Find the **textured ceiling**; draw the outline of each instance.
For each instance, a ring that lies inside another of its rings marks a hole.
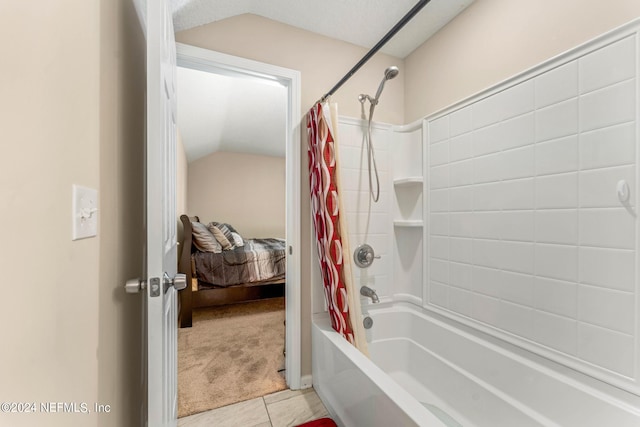
[[[171,0],[174,13],[174,27],[176,32],[246,13],[250,13],[330,37],[368,48],[374,46],[417,2],[416,0]],[[423,8],[381,51],[403,59],[475,0],[433,0]]]

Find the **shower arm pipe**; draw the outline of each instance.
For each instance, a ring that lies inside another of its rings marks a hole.
[[[324,102],[328,97],[332,95],[347,81],[374,55],[401,29],[425,6],[432,0],[419,0],[409,12],[389,30],[385,36],[372,47],[352,69],[347,72],[340,81],[329,90],[320,100],[320,102]]]

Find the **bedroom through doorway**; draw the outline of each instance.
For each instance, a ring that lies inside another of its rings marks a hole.
[[[178,175],[176,181],[178,199],[180,255],[179,272],[189,273],[191,287],[181,293],[181,327],[178,334],[178,413],[182,417],[265,395],[288,388],[300,388],[300,322],[298,241],[299,237],[299,72],[185,45],[178,45]]]

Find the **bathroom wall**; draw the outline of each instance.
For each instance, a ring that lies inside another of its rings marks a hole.
[[[477,0],[458,16],[405,59],[405,123],[410,123],[469,96],[540,63],[588,40],[640,16],[640,3],[636,0],[561,0],[516,1],[510,0]]]
[[[366,285],[376,290],[379,297],[390,297],[393,293],[393,253],[392,236],[393,230],[391,216],[393,204],[393,195],[391,182],[390,129],[388,125],[373,125],[372,138],[378,172],[380,187],[379,200],[375,204],[372,200],[369,191],[369,181],[367,151],[363,139],[366,128],[366,122],[360,120],[341,118],[338,125],[339,159],[342,188],[341,193],[347,217],[350,250],[348,256],[352,259],[354,251],[358,245],[366,243],[372,246],[376,255],[380,256],[369,268],[361,268],[353,264],[354,279],[357,289]],[[368,298],[361,298],[364,306],[372,301]],[[375,186],[375,175],[371,176]]]
[[[637,120],[637,34],[608,38],[537,68],[428,120],[428,189],[427,206],[429,226],[428,305],[484,329],[496,332],[500,337],[630,390],[638,391],[637,378],[638,285],[637,280]],[[630,200],[619,197],[618,184],[625,181],[629,188]]]

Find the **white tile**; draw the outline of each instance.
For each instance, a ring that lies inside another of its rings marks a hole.
[[[502,109],[501,119],[506,119],[524,114],[533,111],[535,107],[534,98],[534,80],[528,80],[506,89],[502,92],[500,101]]]
[[[429,230],[432,235],[449,235],[449,214],[445,213],[432,213],[430,216]]]
[[[630,80],[592,92],[586,95],[580,97],[580,115],[579,122],[581,131],[586,131],[631,121],[635,119],[635,105],[636,101],[635,90],[635,80]]]
[[[508,301],[519,304],[531,307],[533,306],[534,296],[534,277],[528,274],[522,274],[503,271],[502,274],[502,281],[501,298]]]
[[[473,314],[473,293],[462,289],[451,287],[449,290],[449,309],[460,314],[471,317]]]
[[[500,139],[501,135],[501,124],[495,124],[490,126],[485,127],[473,132],[473,153],[476,157],[500,151],[501,147]]]
[[[471,160],[466,160],[449,164],[449,187],[455,187],[473,184],[473,160],[469,159]]]
[[[309,421],[328,416],[328,413],[322,402],[316,393],[305,393],[305,394],[278,401],[273,403],[267,404],[267,409],[270,420],[273,427],[285,427],[298,425]],[[238,425],[244,425],[240,423]]]
[[[517,242],[512,242],[502,241],[500,244],[500,257],[499,268],[510,271],[531,274],[534,272],[534,247],[533,243]]]
[[[454,212],[465,211],[469,211],[473,210],[473,193],[474,189],[473,186],[467,186],[463,187],[452,188],[449,190],[450,202],[450,210]]]
[[[576,99],[571,99],[536,111],[536,137],[537,141],[545,141],[571,135],[577,133],[578,129],[578,104]]]
[[[538,342],[544,345],[562,352],[569,355],[577,355],[577,330],[578,326],[576,321],[544,312],[536,311],[534,315],[534,339]]]
[[[500,213],[501,231],[500,236],[503,240],[526,241],[534,241],[534,212],[530,210],[526,211],[504,211]]]
[[[579,323],[578,328],[578,356],[587,361],[627,376],[632,376],[635,361],[634,340],[633,336],[623,334],[595,326],[583,323]]]
[[[432,144],[430,147],[430,165],[435,166],[447,163],[449,160],[449,144],[448,140],[444,140],[444,141]]]
[[[449,145],[450,161],[457,161],[472,158],[473,156],[473,133],[467,133],[456,137],[449,140]]]
[[[430,257],[444,260],[448,260],[449,250],[449,240],[447,237],[439,236],[432,236],[430,239]]]
[[[501,297],[502,281],[502,275],[500,270],[489,268],[474,266],[472,271],[473,291],[486,295],[498,298]]]
[[[500,301],[495,298],[479,294],[473,294],[473,317],[480,321],[497,327],[500,313]]]
[[[473,160],[474,183],[485,183],[497,181],[500,181],[502,177],[503,160],[500,153],[497,153],[475,158]]]
[[[449,209],[449,189],[440,189],[438,190],[431,190],[430,193],[429,203],[431,212],[447,212]]]
[[[472,289],[473,276],[472,275],[473,267],[469,264],[465,264],[454,262],[449,262],[449,274],[450,284],[455,287],[467,289]]]
[[[469,238],[459,238],[451,237],[450,240],[450,254],[449,259],[452,261],[471,264],[473,261],[473,240]]]
[[[500,182],[500,188],[502,204],[502,209],[509,210],[526,210],[534,208],[534,178],[526,178],[523,179]]]
[[[548,243],[553,243],[575,245],[578,243],[578,211],[575,209],[567,210],[540,210],[535,212],[535,238],[537,242]]]
[[[501,210],[503,203],[503,195],[502,184],[499,182],[495,183],[473,185],[473,208],[477,211],[488,211]]]
[[[502,119],[503,109],[501,97],[501,93],[497,93],[479,101],[472,105],[472,120],[474,129],[478,129],[498,122]]]
[[[461,109],[450,114],[450,136],[453,137],[465,133],[469,132],[472,128],[472,119],[471,115],[472,111],[472,106],[470,105]]]
[[[544,175],[575,171],[578,167],[578,136],[571,136],[537,144],[535,156],[536,170],[536,175]]]
[[[596,285],[613,289],[628,291],[633,291],[635,286],[635,252],[631,250],[624,250],[582,247],[579,250],[579,277],[581,283]]]
[[[288,389],[270,394],[263,397],[266,405],[267,405],[284,400],[294,397],[300,396],[309,393],[315,393],[315,390],[312,388],[305,389],[295,390]]]
[[[530,113],[510,119],[501,123],[500,128],[500,137],[499,144],[501,149],[504,150],[525,146],[535,142],[535,117],[534,113]]]
[[[579,232],[582,245],[624,249],[633,249],[635,246],[635,219],[632,213],[623,208],[615,208],[613,209],[582,209],[579,214]]]
[[[501,216],[500,212],[473,212],[473,232],[472,236],[476,238],[491,239],[498,239],[500,238],[502,226],[501,221]]]
[[[449,184],[449,167],[450,166],[446,165],[439,166],[430,168],[430,188],[433,189],[447,188]]]
[[[473,213],[451,213],[449,216],[449,235],[457,237],[468,237],[472,236],[473,230]]]
[[[636,185],[635,172],[635,165],[585,171],[580,173],[580,189],[579,198],[581,207],[618,207],[624,205],[620,201],[617,192],[617,185],[620,180],[626,180],[630,188],[630,198],[625,205],[635,206],[635,189]]]
[[[534,284],[534,307],[544,311],[552,313],[566,317],[575,319],[577,316],[577,284],[573,282],[568,282],[540,277],[536,277]]]
[[[431,258],[430,262],[429,271],[430,280],[439,282],[445,284],[449,284],[449,271],[448,262],[440,259]]]
[[[448,307],[448,300],[449,286],[445,285],[432,281],[431,280],[429,287],[429,302],[436,305],[446,308]]]
[[[634,77],[635,73],[635,39],[632,35],[625,39],[599,49],[582,57],[579,61],[580,77],[580,93],[585,93],[597,89]]]
[[[234,427],[239,425],[250,426],[256,426],[270,421],[265,404],[262,398],[257,398],[213,410],[193,415],[179,419],[179,427],[206,427],[214,425],[217,427]]]
[[[624,292],[596,287],[587,285],[580,285],[578,289],[578,304],[579,320],[627,334],[633,334],[634,330],[635,313],[634,309],[635,303],[633,293]]]
[[[577,208],[578,204],[578,172],[569,173],[537,177],[536,180],[535,190],[536,192],[536,209],[561,208]]]
[[[515,304],[502,300],[500,303],[500,307],[499,326],[503,329],[522,337],[529,338],[533,335],[533,310],[530,308]]]
[[[588,169],[601,167],[614,166],[634,163],[635,159],[636,146],[635,137],[635,123],[633,122],[587,132],[580,135],[580,165],[581,169]]]
[[[473,242],[473,263],[474,265],[483,267],[500,268],[503,259],[502,246],[500,241],[494,240],[485,240],[475,239]]]
[[[578,259],[577,247],[572,246],[537,244],[535,246],[535,272],[537,276],[552,278],[569,281],[577,281]]]
[[[560,66],[537,77],[535,84],[536,107],[540,108],[578,96],[578,71],[577,61],[573,61]]]
[[[431,144],[441,141],[449,137],[449,116],[444,116],[429,123],[428,134],[428,139]]]
[[[525,178],[533,176],[535,172],[535,161],[536,157],[534,153],[534,146],[530,145],[525,147],[502,152],[501,155],[502,179],[508,180],[520,178]]]

